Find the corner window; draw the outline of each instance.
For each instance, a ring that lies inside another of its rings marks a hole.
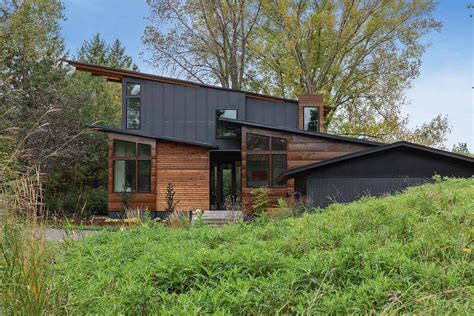
[[[247,160],[247,187],[251,188],[260,187],[272,187],[277,188],[286,187],[286,182],[282,183],[278,183],[276,180],[280,177],[281,174],[287,170],[287,140],[283,138],[273,137],[248,133],[246,136]]]
[[[136,83],[126,83],[126,129],[140,129],[141,111],[141,85]]]
[[[319,132],[320,119],[319,114],[319,107],[317,106],[313,106],[311,107],[304,107],[304,118],[303,116],[304,122],[304,130],[312,131],[316,131]]]
[[[115,140],[114,143],[113,169],[114,173],[114,192],[131,192],[146,193],[151,192],[151,146],[147,144],[142,144],[138,143]]]
[[[225,122],[220,121],[220,118],[237,119],[237,109],[216,109],[216,138],[234,138],[240,136],[240,130],[237,126],[233,126]]]

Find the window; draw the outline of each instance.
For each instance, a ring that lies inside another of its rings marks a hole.
[[[126,129],[140,129],[141,111],[141,88],[140,84],[134,83],[126,83]]]
[[[280,176],[281,174],[287,170],[287,155],[285,154],[272,154],[272,187],[286,187],[286,183],[279,183],[276,181]]]
[[[114,192],[133,192],[144,193],[151,192],[151,145],[124,141],[116,140],[114,142],[114,168]]]
[[[259,150],[268,151],[269,149],[269,143],[270,137],[268,136],[259,135],[247,133],[247,150],[249,151],[253,150],[257,151]]]
[[[247,156],[247,186],[252,188],[265,186],[277,188],[286,187],[286,183],[279,183],[276,181],[282,173],[287,170],[287,140],[283,138],[273,137],[248,133],[246,136]]]
[[[216,138],[234,138],[240,136],[240,129],[225,122],[220,121],[220,118],[224,118],[237,119],[237,109],[217,109],[216,112]]]
[[[319,131],[320,120],[319,113],[319,109],[318,105],[313,107],[304,107],[304,130],[315,131]]]
[[[263,187],[268,186],[269,154],[247,154],[247,186],[252,188]]]

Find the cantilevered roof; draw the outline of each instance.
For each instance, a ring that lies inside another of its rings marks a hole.
[[[328,139],[341,141],[360,144],[368,145],[373,146],[379,146],[383,144],[381,143],[364,139],[360,139],[349,137],[330,134],[326,133],[316,132],[292,128],[275,126],[264,124],[247,121],[233,119],[227,118],[220,118],[221,121],[235,124],[265,129],[272,130],[294,134],[302,135],[306,136],[323,138]]]
[[[117,128],[107,127],[96,125],[92,125],[88,128],[103,132],[110,133],[114,133],[141,137],[165,141],[180,143],[185,144],[198,146],[205,147],[212,149],[217,149],[218,146],[209,143],[193,141],[188,141],[170,137],[162,136],[157,136],[134,131],[126,130]]]
[[[400,141],[390,144],[388,144],[373,148],[368,149],[337,157],[319,162],[306,165],[288,170],[281,175],[277,180],[279,182],[285,181],[299,176],[303,174],[326,166],[356,158],[386,151],[397,148],[409,148],[433,154],[440,155],[438,156],[469,162],[474,164],[474,158],[467,156],[429,147],[416,144],[404,141]]]
[[[62,60],[77,69],[75,70],[88,72],[94,75],[103,77],[112,82],[121,82],[124,77],[134,78],[155,81],[191,87],[203,87],[237,92],[244,93],[246,97],[257,99],[272,100],[270,101],[283,102],[298,103],[298,100],[277,97],[268,95],[245,91],[203,84],[201,83],[172,78],[150,74],[122,69],[113,68],[81,62],[65,59]],[[324,107],[326,111],[330,111],[332,107],[326,105]]]

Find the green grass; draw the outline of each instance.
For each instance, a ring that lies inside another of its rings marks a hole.
[[[209,313],[226,314],[285,313],[365,313],[378,312],[470,314],[474,312],[474,274],[473,255],[466,247],[474,248],[474,180],[451,180],[409,189],[403,194],[380,199],[368,198],[346,205],[336,205],[301,218],[247,224],[172,230],[157,224],[92,236],[67,248],[56,257],[53,291],[67,294],[62,310],[74,314],[158,313],[165,314],[186,314]]]

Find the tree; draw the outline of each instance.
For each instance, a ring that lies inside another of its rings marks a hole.
[[[108,66],[113,68],[126,69],[134,71],[138,71],[138,65],[134,64],[132,58],[125,54],[125,47],[123,47],[120,41],[117,38],[111,47],[110,45],[107,61]]]
[[[261,6],[260,1],[256,0],[208,1],[184,0],[146,0],[151,10],[151,14],[149,18],[150,24],[146,27],[143,38],[144,45],[151,51],[150,63],[158,68],[194,81],[217,83],[224,87],[235,89],[242,89],[247,79],[251,61],[251,52],[250,43],[254,34],[254,30],[260,18]]]
[[[401,115],[401,107],[407,104],[403,94],[418,74],[422,55],[426,47],[420,40],[423,35],[433,30],[439,30],[442,25],[431,17],[436,5],[432,0],[410,1],[368,1],[364,0],[350,1],[326,1],[284,0],[276,2],[263,0],[263,21],[258,31],[260,40],[255,52],[260,59],[258,66],[262,90],[283,96],[292,97],[301,94],[324,93],[325,103],[333,107],[333,114],[328,117],[326,123],[333,133],[368,137],[382,141],[394,141],[397,135],[412,136],[417,130],[410,131],[406,125],[408,118]],[[419,128],[428,132],[427,138],[421,141],[428,145],[440,145],[447,130],[447,118],[436,117],[433,121]]]
[[[87,63],[98,65],[107,65],[109,60],[108,55],[109,48],[107,44],[104,39],[102,39],[99,33],[95,33],[90,40],[85,40],[82,45],[78,50],[76,55],[74,58],[75,60]]]
[[[453,145],[453,147],[451,151],[455,153],[468,155],[469,154],[470,154],[467,143],[464,143],[460,142],[460,143]]]

